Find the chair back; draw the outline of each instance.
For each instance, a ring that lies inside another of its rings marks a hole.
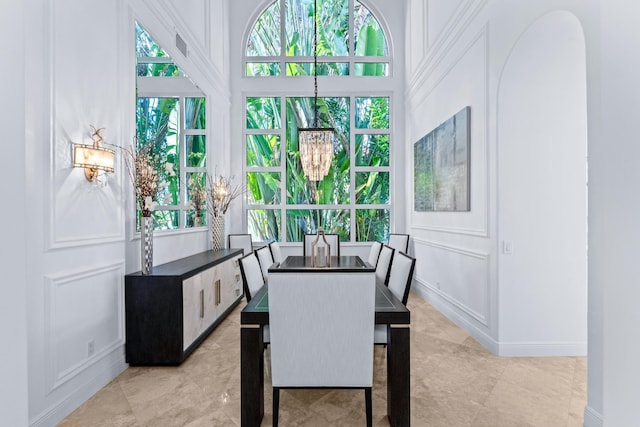
[[[264,246],[254,252],[257,256],[264,281],[267,282],[268,280],[268,270],[274,262],[269,246]]]
[[[243,281],[243,289],[248,302],[265,283],[264,280],[258,259],[254,253],[252,252],[239,259],[240,268]]]
[[[383,245],[377,262],[375,274],[377,283],[387,284],[391,265],[395,250],[387,245]]]
[[[238,248],[242,249],[245,256],[253,251],[252,244],[252,239],[251,234],[228,234],[228,248]]]
[[[409,234],[399,234],[391,233],[389,236],[388,245],[396,250],[401,252],[408,253],[409,239],[410,238]]]
[[[412,281],[416,259],[402,252],[396,252],[393,257],[388,280],[388,289],[405,305],[406,305]]]
[[[376,241],[372,243],[367,261],[371,266],[376,267],[377,265],[379,255],[383,245],[381,242]]]
[[[375,317],[375,287],[373,274],[326,273],[298,274],[271,274],[269,286],[269,312],[271,351],[271,374],[273,387],[371,387],[373,376],[373,336]]]
[[[283,261],[283,257],[281,251],[281,249],[279,243],[274,241],[269,244],[269,248],[270,248],[273,260],[275,262],[279,263]]]
[[[325,234],[324,235],[327,241],[330,246],[331,252],[331,256],[340,256],[340,249],[339,234]],[[312,245],[316,238],[318,234],[305,234],[304,238],[303,251],[303,256],[312,256]]]

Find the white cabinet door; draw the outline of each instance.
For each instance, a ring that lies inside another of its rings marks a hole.
[[[204,297],[204,290],[202,284],[202,275],[198,274],[183,281],[182,285],[183,291],[183,350],[187,349],[201,333],[203,327]]]
[[[232,303],[237,299],[241,292],[242,286],[242,281],[238,261],[239,257],[231,259],[221,265],[220,273],[221,279],[220,299],[218,307],[218,311],[219,315],[229,308]]]
[[[218,315],[217,306],[217,302],[219,297],[217,289],[219,285],[216,283],[219,279],[219,273],[218,273],[220,266],[215,266],[202,272],[202,284],[204,291],[205,304],[204,309],[204,313],[203,330],[209,327],[216,319]]]

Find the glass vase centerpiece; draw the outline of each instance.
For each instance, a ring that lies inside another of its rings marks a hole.
[[[135,192],[137,212],[140,212],[141,254],[141,273],[145,275],[151,272],[153,264],[153,220],[152,213],[157,204],[156,200],[158,195],[169,184],[161,180],[162,176],[161,168],[165,167],[167,176],[174,174],[171,163],[163,164],[155,153],[153,141],[145,141],[123,149],[126,167]]]
[[[226,177],[216,173],[208,176],[207,203],[207,208],[211,216],[212,244],[213,250],[219,250],[225,248],[225,215],[231,204],[234,199],[244,194],[245,188],[240,184],[235,184],[233,176]]]
[[[312,267],[316,268],[330,267],[331,259],[331,248],[330,244],[326,240],[324,231],[322,228],[318,228],[317,232],[317,236],[312,245]]]

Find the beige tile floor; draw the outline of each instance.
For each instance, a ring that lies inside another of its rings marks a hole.
[[[412,314],[411,337],[411,417],[413,426],[485,426],[489,427],[510,426],[530,427],[582,426],[586,394],[586,357],[511,358],[494,356],[418,296],[411,293],[408,305]],[[60,423],[61,427],[90,426],[240,426],[239,314],[244,301],[202,344],[180,367],[130,367]],[[365,425],[364,393],[359,390],[282,390],[280,406],[280,426],[354,426]],[[389,426],[386,416],[386,356],[383,347],[376,347],[374,364],[373,417],[375,426]],[[261,426],[272,426],[271,393],[267,351],[265,382],[265,416]]]

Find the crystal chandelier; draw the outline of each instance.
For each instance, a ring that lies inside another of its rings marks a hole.
[[[304,173],[307,178],[312,181],[319,181],[327,175],[330,167],[333,156],[333,151],[334,129],[318,127],[318,120],[319,116],[317,104],[317,95],[318,91],[317,82],[317,0],[314,0],[314,11],[313,15],[314,23],[314,41],[313,45],[314,63],[314,127],[298,129],[300,157]]]

